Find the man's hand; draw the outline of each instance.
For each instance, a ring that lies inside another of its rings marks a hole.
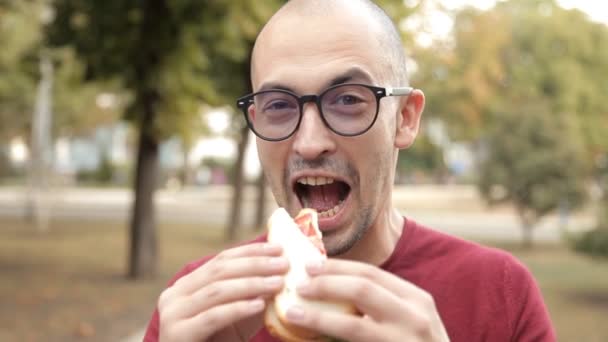
[[[357,316],[319,311],[305,311],[298,307],[289,308],[287,318],[292,322],[327,335],[353,342],[362,341],[450,341],[440,318],[431,295],[412,284],[396,276],[371,265],[357,262],[333,259],[328,259],[323,264],[309,265],[308,272],[312,277],[309,283],[299,287],[298,292],[305,298],[348,302],[354,304],[363,315]]]
[[[264,299],[273,295],[283,287],[283,275],[287,272],[288,264],[287,259],[281,256],[282,250],[280,246],[262,243],[256,243],[227,250],[221,253],[191,273],[179,279],[174,285],[163,292],[158,300],[158,308],[160,319],[160,341],[246,341],[262,327],[263,321],[261,313],[265,307]]]

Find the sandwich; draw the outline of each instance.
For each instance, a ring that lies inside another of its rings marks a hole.
[[[265,325],[270,334],[286,342],[317,342],[336,341],[331,338],[314,331],[289,323],[286,317],[287,309],[293,305],[297,305],[303,308],[314,308],[318,310],[339,312],[351,314],[358,314],[355,306],[349,303],[329,302],[305,299],[298,294],[296,289],[298,285],[309,277],[305,267],[307,263],[327,259],[326,253],[317,221],[317,212],[312,209],[303,209],[293,220],[284,208],[279,208],[271,216],[268,222],[268,242],[277,243],[283,247],[284,253],[289,262],[290,267],[285,277],[284,287],[278,293],[268,304],[264,314]]]

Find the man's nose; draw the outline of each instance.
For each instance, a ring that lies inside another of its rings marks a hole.
[[[302,118],[297,133],[296,131],[295,140],[293,146],[294,151],[304,159],[309,160],[313,160],[318,158],[325,154],[330,154],[334,152],[336,148],[332,133],[328,127],[324,124],[317,106],[314,102],[309,102],[304,105],[302,111]]]

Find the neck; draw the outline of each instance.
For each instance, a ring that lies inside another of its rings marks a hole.
[[[368,263],[374,265],[380,265],[389,258],[393,252],[398,241],[402,233],[404,222],[403,216],[395,209],[394,209],[389,201],[388,205],[378,216],[370,228],[362,239],[346,253],[338,258],[358,261]]]

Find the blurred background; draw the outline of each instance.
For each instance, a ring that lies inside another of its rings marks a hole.
[[[252,136],[234,105],[236,97],[248,93],[250,49],[261,26],[284,1],[222,0],[212,1],[178,0],[121,1],[53,0],[0,0],[0,341],[137,341],[170,277],[189,261],[261,233],[267,215],[276,206],[261,174]],[[403,214],[442,231],[510,251],[529,267],[540,284],[561,341],[608,341],[608,168],[608,4],[602,1],[546,0],[469,1],[413,0],[377,0],[400,26],[408,56],[411,85],[424,91],[428,101],[419,138],[411,149],[401,152],[393,201]]]

